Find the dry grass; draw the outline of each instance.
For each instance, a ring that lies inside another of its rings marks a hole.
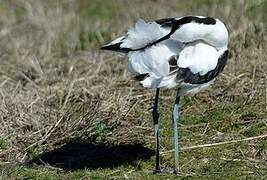
[[[197,14],[215,16],[224,20],[230,31],[230,47],[231,53],[228,65],[223,73],[209,90],[192,97],[187,97],[182,99],[181,140],[181,146],[188,146],[240,139],[267,134],[267,57],[266,12],[267,2],[262,0],[254,1],[211,1],[207,0],[189,1],[174,1],[152,0],[144,2],[138,0],[130,2],[120,1],[103,2],[99,0],[87,1],[83,0],[49,1],[34,0],[22,1],[8,0],[0,2],[0,56],[1,60],[0,73],[0,163],[3,178],[18,175],[35,178],[39,176],[25,174],[15,170],[8,173],[7,166],[15,168],[26,162],[47,152],[75,141],[114,146],[118,145],[142,143],[145,147],[153,148],[153,142],[150,113],[153,92],[142,88],[130,78],[125,69],[126,63],[125,59],[97,50],[101,45],[125,31],[139,17],[150,19],[189,14]],[[217,148],[182,152],[181,157],[182,170],[186,176],[207,176],[211,174],[222,173],[227,176],[227,172],[238,176],[243,173],[247,177],[252,174],[261,176],[266,169],[267,149],[267,138],[247,142],[221,146]],[[169,115],[174,94],[174,90],[162,92],[161,99],[162,143],[160,148],[164,152],[171,149],[171,135]],[[131,172],[132,166],[119,169],[82,172],[77,177],[103,176],[112,173],[116,179],[122,176],[150,178],[144,169],[152,169],[153,160],[141,162]],[[173,157],[169,154],[162,158],[163,165],[169,166]],[[220,169],[230,164],[229,169]],[[49,168],[39,170],[43,173]],[[75,173],[69,176],[76,177]],[[54,177],[67,177],[58,175]]]

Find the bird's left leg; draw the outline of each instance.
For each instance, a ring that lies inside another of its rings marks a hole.
[[[154,101],[152,113],[153,119],[154,132],[156,148],[156,154],[155,152],[156,157],[155,162],[155,168],[154,173],[158,173],[161,172],[159,158],[159,119],[158,106],[159,92],[159,88],[157,88],[156,91],[155,99]]]
[[[174,155],[175,164],[174,167],[174,173],[177,174],[179,170],[178,164],[179,154],[179,146],[178,139],[179,141],[178,134],[178,129],[179,113],[179,103],[180,101],[179,90],[178,88],[177,92],[173,108],[173,112],[172,116],[173,120],[173,124],[174,138],[173,137],[174,145],[174,150],[175,148]]]

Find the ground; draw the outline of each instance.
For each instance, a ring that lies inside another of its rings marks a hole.
[[[179,123],[180,143],[180,179],[267,179],[267,172],[267,55],[266,51],[267,45],[267,0],[248,1],[238,0],[234,1],[226,0],[174,0],[166,1],[162,0],[132,1],[116,0],[104,1],[100,0],[54,1],[29,0],[25,1],[3,0],[0,4],[0,151],[0,179],[163,179],[172,179],[178,177],[172,174],[153,174],[154,160],[154,143],[152,129],[151,108],[154,91],[143,89],[126,71],[127,62],[125,57],[119,57],[112,53],[100,51],[99,47],[123,33],[141,17],[147,21],[159,18],[188,15],[200,15],[217,17],[224,21],[230,33],[230,58],[224,71],[207,91],[181,99],[181,118]],[[172,142],[171,109],[175,93],[175,89],[160,91],[160,138],[161,166],[170,168],[173,164]]]

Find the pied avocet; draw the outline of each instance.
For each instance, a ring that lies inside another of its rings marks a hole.
[[[156,148],[156,161],[155,172],[160,172],[159,153],[159,132],[158,128],[159,118],[159,114],[157,108],[160,88],[177,88],[177,94],[174,102],[173,111],[174,147],[174,154],[175,160],[174,173],[178,172],[178,134],[179,106],[180,96],[196,93],[208,87],[213,82],[215,77],[224,69],[228,55],[228,32],[224,24],[220,20],[211,17],[195,16],[180,17],[160,19],[152,22],[146,22],[142,19],[138,20],[134,28],[130,28],[125,36],[120,37],[100,49],[115,51],[126,54],[129,60],[128,67],[129,71],[132,72],[144,87],[156,89],[155,99],[152,113],[153,117]]]

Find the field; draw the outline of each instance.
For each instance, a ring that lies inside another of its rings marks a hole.
[[[61,0],[1,0],[0,6],[0,179],[172,179],[178,176],[166,173],[154,175],[152,171],[154,167],[154,140],[152,130],[151,110],[154,91],[141,88],[126,70],[127,63],[126,58],[117,56],[113,53],[100,51],[101,46],[123,33],[141,17],[147,21],[166,17],[190,15],[214,16],[224,21],[230,33],[230,57],[224,71],[209,89],[196,95],[181,98],[181,117],[179,125],[180,141],[180,179],[267,179],[267,9],[267,0],[261,0],[186,0],[149,0],[145,1],[137,0],[130,1],[118,0]],[[171,110],[176,90],[162,90],[160,96],[160,140],[161,164],[164,168],[173,166]]]

